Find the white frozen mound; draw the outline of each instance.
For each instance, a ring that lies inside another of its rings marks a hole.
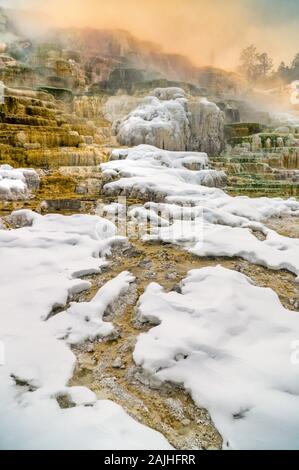
[[[224,447],[235,449],[299,449],[299,368],[291,359],[293,345],[298,343],[299,333],[299,316],[282,306],[277,295],[272,290],[254,286],[250,279],[242,274],[219,266],[190,271],[182,284],[181,294],[176,292],[165,293],[161,286],[155,283],[150,284],[139,300],[138,318],[141,322],[148,321],[157,326],[139,336],[134,353],[134,361],[158,381],[169,381],[181,384],[190,392],[197,405],[208,409],[214,422],[224,439]]]
[[[187,116],[185,99],[181,99],[162,101],[155,97],[148,96],[144,100],[137,108],[129,113],[119,124],[116,129],[117,140],[123,145],[133,146],[141,144],[147,144],[156,146],[162,149],[182,151],[186,149],[186,143],[189,139],[189,122]]]
[[[0,449],[53,449],[170,448],[169,444],[160,434],[141,425],[128,416],[120,407],[109,401],[97,401],[93,393],[85,388],[67,386],[75,368],[76,358],[67,343],[76,344],[85,340],[106,336],[112,332],[113,324],[102,321],[105,308],[127,290],[133,279],[129,273],[123,273],[103,286],[92,301],[79,304],[74,303],[64,312],[55,315],[56,307],[63,308],[69,296],[87,289],[91,286],[90,282],[78,278],[82,275],[96,273],[107,263],[105,256],[111,249],[112,244],[122,243],[123,239],[115,236],[116,228],[111,222],[96,216],[86,215],[65,216],[59,215],[43,216],[23,209],[12,214],[12,222],[23,227],[16,230],[0,230],[0,294],[1,302],[0,325],[0,387]],[[76,407],[62,409],[56,400],[60,397],[67,397]]]
[[[180,98],[185,98],[186,94],[184,90],[178,87],[168,87],[164,88],[158,88],[154,89],[153,93],[151,94],[161,100],[170,100]]]
[[[203,238],[188,250],[200,256],[217,256],[240,257],[252,263],[259,264],[270,269],[285,269],[299,276],[299,239],[289,238],[278,234],[272,230],[265,230],[266,236],[265,240],[260,240],[252,234],[251,230],[247,228],[233,228],[225,226],[205,225],[203,229]]]
[[[28,198],[31,192],[39,188],[39,177],[35,170],[31,169],[15,169],[9,165],[0,165],[0,200],[13,200],[24,199]]]
[[[110,305],[128,290],[130,283],[134,281],[134,277],[129,272],[124,272],[105,284],[98,292],[90,302],[73,302],[67,310],[56,315],[49,320],[49,324],[56,337],[64,339],[67,343],[72,344],[82,343],[87,340],[93,340],[99,337],[108,335],[114,331],[113,325],[102,320],[104,314],[108,306]]]
[[[232,214],[222,209],[209,208],[207,204],[185,207],[173,204],[146,203],[143,209],[142,215],[139,219],[150,221],[151,229],[150,233],[143,238],[147,240],[153,240],[181,245],[187,250],[199,256],[228,257],[240,257],[252,263],[263,265],[271,269],[286,269],[299,276],[299,240],[280,235],[259,222],[258,211],[256,216],[257,222],[243,216]],[[291,213],[292,200],[288,208],[287,200],[279,209],[279,213],[284,209],[285,213]],[[259,239],[254,235],[254,231],[259,232],[263,239]],[[275,207],[274,203],[269,209],[272,213]],[[156,222],[157,216],[160,216],[159,223]],[[138,219],[138,214],[135,209],[135,215]]]
[[[126,163],[133,161],[137,165],[146,167],[153,166],[154,168],[158,167],[162,167],[182,169],[194,169],[199,170],[208,168],[209,162],[208,156],[202,152],[177,152],[164,150],[148,145],[138,145],[140,146],[124,149],[116,149],[112,151],[110,160],[107,164],[103,164],[103,168],[105,169],[107,165],[113,161],[118,160],[117,161],[126,159]]]
[[[171,87],[169,88],[159,88],[153,91],[153,96],[148,96],[134,109],[115,123],[114,128],[118,142],[123,145],[134,146],[141,144],[148,144],[163,149],[177,151],[201,151],[206,152],[210,155],[219,155],[224,148],[224,115],[215,103],[210,102],[206,99],[187,99],[184,91],[179,88]],[[119,97],[119,107],[123,109],[123,97]]]
[[[286,214],[299,215],[299,204],[294,197],[287,200],[279,198],[251,198],[244,196],[232,197],[219,188],[226,183],[225,172],[209,169],[209,161],[206,153],[190,152],[172,152],[145,145],[141,145],[136,147],[127,149],[117,149],[112,152],[110,161],[101,165],[106,183],[103,190],[108,194],[139,194],[149,200],[165,201],[171,203],[197,205],[220,211],[224,214],[229,214],[246,218],[253,221],[261,221],[270,217]]]
[[[292,197],[288,199],[263,197],[259,198],[252,198],[245,196],[230,196],[220,189],[199,187],[196,191],[185,193],[179,189],[176,196],[172,194],[164,199],[170,203],[176,203],[180,205],[189,205],[203,206],[220,211],[224,213],[246,218],[253,221],[262,221],[272,217],[276,217],[286,215],[299,216],[299,203],[296,199]]]
[[[108,194],[140,195],[145,198],[161,200],[170,195],[176,195],[181,192],[183,194],[195,194],[194,197],[201,195],[201,190],[199,185],[216,186],[223,186],[226,182],[226,176],[224,172],[208,169],[208,158],[205,153],[193,152],[171,152],[159,149],[155,147],[145,145],[141,145],[130,149],[122,150],[113,150],[110,161],[101,165],[104,177],[104,181],[109,181],[119,177],[120,179],[107,183],[104,187],[104,191]]]

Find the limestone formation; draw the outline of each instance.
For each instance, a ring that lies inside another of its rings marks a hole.
[[[27,199],[30,195],[32,191],[36,191],[39,187],[40,181],[39,177],[35,170],[31,169],[15,169],[8,165],[0,165],[0,200],[14,200]]]
[[[190,127],[190,141],[188,145],[188,150],[206,152],[209,156],[219,155],[224,148],[224,116],[215,103],[212,103],[205,99],[200,100],[188,101],[188,112]]]
[[[103,103],[103,98],[98,96],[81,96],[75,98],[73,104],[73,109],[77,116],[87,119],[94,119],[102,117]]]
[[[139,106],[120,122],[116,129],[117,138],[120,144],[130,146],[135,146],[141,144],[148,144],[163,149],[181,151],[186,150],[187,143],[189,139],[189,124],[185,104],[181,99],[165,101],[161,101],[155,97],[146,97],[140,106]]]
[[[32,169],[22,169],[23,176],[24,176],[27,187],[30,192],[33,192],[38,190],[40,185],[40,179],[36,171]]]
[[[111,136],[110,123],[102,117],[93,121],[87,121],[83,114],[89,110],[84,108],[85,101],[87,105],[92,104],[91,100],[81,100],[82,107],[74,105],[76,112],[71,114],[67,105],[57,100],[49,93],[33,90],[4,87],[4,101],[0,106],[0,163],[7,163],[17,167],[32,167],[52,168],[69,165],[82,165],[97,164],[101,162],[103,153],[99,147],[104,143],[108,143]]]
[[[295,196],[299,194],[299,160],[298,133],[295,132],[290,136],[288,127],[273,128],[265,127],[264,132],[252,133],[252,131],[257,129],[256,123],[243,123],[228,126],[230,131],[227,135],[229,144],[221,156],[212,158],[214,166],[218,169],[225,170],[228,175],[228,189],[234,193],[240,193],[265,196],[269,194],[279,196]],[[228,137],[228,135],[233,135],[233,137]]]
[[[185,97],[185,93],[183,89],[178,87],[169,87],[165,88],[156,88],[153,92],[153,96],[156,96],[158,99],[163,100],[170,100],[179,98],[183,98]]]
[[[178,152],[162,150],[153,146],[145,145],[141,145],[133,148],[123,149],[116,149],[111,153],[110,161],[101,165],[103,171],[104,193],[109,196],[124,195],[131,198],[140,198],[147,201],[163,201],[167,195],[174,195],[178,193],[178,189],[182,184],[189,198],[193,195],[198,196],[204,186],[215,188],[224,187],[226,184],[226,176],[224,172],[215,170],[210,168],[208,156],[204,153],[194,152]]]
[[[224,147],[224,116],[216,104],[204,99],[187,99],[184,91],[179,88],[154,89],[153,96],[147,97],[132,111],[115,126],[115,130],[119,144],[130,146],[142,144],[148,144],[163,149],[175,151],[203,151],[211,155],[219,155]]]

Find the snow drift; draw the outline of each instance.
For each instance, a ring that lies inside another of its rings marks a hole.
[[[299,368],[291,360],[292,346],[299,337],[299,317],[282,306],[276,294],[270,289],[256,287],[249,278],[237,272],[219,266],[190,271],[182,283],[181,293],[173,292],[166,293],[159,284],[151,283],[140,299],[137,317],[140,322],[148,321],[157,326],[139,336],[134,353],[135,362],[159,381],[169,381],[181,384],[190,392],[197,405],[208,409],[214,422],[224,439],[224,446],[233,449],[299,449]]]
[[[99,272],[106,263],[105,256],[113,244],[123,242],[115,236],[116,230],[113,224],[97,216],[81,215],[68,216],[56,215],[43,216],[23,209],[12,214],[13,221],[23,227],[15,230],[0,230],[0,287],[1,295],[0,340],[5,352],[4,364],[0,366],[0,449],[118,449],[170,448],[165,438],[158,433],[136,422],[126,414],[122,408],[107,400],[97,400],[95,394],[83,387],[71,387],[67,385],[74,372],[76,358],[67,343],[74,344],[107,336],[113,329],[113,325],[104,321],[102,317],[106,307],[128,289],[133,277],[125,271],[102,287],[91,302],[77,304],[73,301],[67,311],[55,314],[55,307],[63,307],[73,295],[89,288],[91,282],[80,280],[80,276]],[[66,397],[72,406],[60,409],[58,397]]]

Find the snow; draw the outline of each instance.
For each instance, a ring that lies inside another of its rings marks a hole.
[[[0,165],[0,200],[10,200],[25,199],[29,197],[31,190],[38,189],[39,183],[39,178],[35,170],[31,169],[15,169],[9,165]]]
[[[117,139],[123,145],[131,145],[147,144],[154,145],[160,148],[165,148],[169,150],[185,150],[186,146],[186,142],[189,138],[190,133],[189,128],[189,124],[186,109],[186,103],[185,99],[179,98],[165,101],[153,96],[147,96],[140,105],[121,120],[116,129]]]
[[[64,216],[60,215],[42,216],[31,211],[23,210],[12,213],[12,221],[22,226],[16,230],[0,230],[0,290],[1,297],[0,340],[4,345],[5,357],[4,364],[0,366],[0,449],[116,449],[170,448],[165,438],[158,433],[134,421],[116,404],[106,400],[98,401],[91,391],[83,387],[71,387],[67,385],[74,372],[76,359],[68,344],[80,343],[88,338],[93,339],[106,336],[113,331],[113,324],[102,321],[105,308],[127,290],[134,277],[125,271],[103,286],[91,301],[78,304],[74,302],[63,312],[54,315],[53,307],[63,307],[73,294],[82,292],[90,287],[90,282],[79,279],[84,274],[98,273],[107,262],[104,256],[110,252],[112,244],[123,243],[124,239],[116,236],[116,227],[110,222],[97,216],[85,215]],[[77,406],[61,409],[56,399],[61,396],[66,396]]]
[[[130,283],[134,281],[134,277],[129,272],[123,272],[113,279],[104,285],[90,302],[75,302],[71,304],[70,308],[66,311],[56,315],[49,321],[50,325],[58,338],[63,338],[67,343],[74,344],[82,343],[87,340],[93,340],[100,336],[105,337],[112,333],[114,329],[113,325],[103,321],[102,319],[107,307],[120,297],[124,293],[128,290]]]
[[[111,161],[102,164],[103,175],[106,182],[119,176],[119,180],[110,182],[105,185],[104,190],[107,194],[123,194],[132,196],[136,193],[145,196],[149,199],[160,199],[170,195],[195,193],[195,195],[201,194],[199,185],[203,185],[212,186],[217,185],[221,186],[225,184],[226,180],[225,174],[208,168],[208,158],[205,153],[195,152],[172,152],[158,149],[152,146],[144,145],[125,150],[113,150],[111,157]],[[195,171],[189,168],[195,168]]]
[[[116,149],[112,151],[110,161],[117,160],[117,161],[126,159],[126,163],[127,165],[133,162],[137,165],[146,166],[174,168],[182,169],[186,168],[188,164],[193,163],[198,165],[199,169],[203,169],[208,168],[208,158],[205,152],[173,152],[159,149],[153,146],[147,145],[140,145],[140,146],[127,149]],[[104,169],[106,164],[102,164]]]
[[[114,120],[114,129],[118,142],[122,145],[132,146],[142,144],[147,144],[171,151],[182,151],[187,150],[204,151],[212,155],[220,154],[224,146],[224,115],[215,103],[211,103],[206,99],[198,99],[187,98],[184,90],[174,87],[168,88],[156,88],[151,95],[146,97],[141,101],[136,102],[135,109],[131,108],[130,112],[124,117],[123,110],[132,106],[132,97],[129,101],[121,97],[114,97],[114,105],[121,110],[118,121]]]
[[[100,273],[105,266],[113,245],[127,242],[125,238],[117,236],[116,225],[96,215],[42,215],[26,210],[13,212],[9,220],[17,229],[0,231],[0,342],[4,343],[5,361],[0,367],[0,449],[171,449],[170,445],[162,435],[136,422],[119,406],[109,400],[99,400],[88,388],[68,386],[77,361],[70,347],[88,341],[98,341],[114,333],[113,323],[104,321],[104,312],[128,290],[134,278],[127,270],[105,283],[90,302],[74,302],[74,295],[90,288],[92,284],[82,276]],[[149,321],[158,326],[139,336],[134,353],[135,363],[158,381],[169,381],[182,384],[200,407],[206,407],[224,439],[224,447],[237,449],[256,448],[299,448],[299,369],[291,360],[292,347],[299,338],[299,321],[296,314],[284,308],[273,291],[255,286],[245,275],[219,267],[190,271],[182,284],[182,291],[165,293],[159,284],[150,284],[140,299],[137,314],[139,322]],[[129,208],[130,223],[151,224],[151,231],[143,238],[176,244],[198,256],[239,257],[272,269],[287,269],[299,277],[299,240],[280,235],[266,227],[266,218],[284,215],[299,217],[299,204],[297,199],[232,197],[219,188],[225,184],[225,174],[211,169],[207,155],[199,152],[171,152],[146,145],[113,151],[110,162],[101,165],[106,183],[104,190],[109,195],[141,196],[149,202]],[[0,184],[11,197],[23,197],[37,182],[33,173],[0,166]],[[126,214],[126,205],[115,202],[102,208],[110,217]],[[177,90],[157,94],[165,100],[172,99]],[[61,408],[58,401],[67,398],[72,407]],[[184,103],[180,97],[175,99],[184,108]]]
[[[190,393],[199,407],[206,407],[224,440],[224,448],[241,449],[293,449],[299,447],[299,370],[291,360],[292,347],[299,338],[299,320],[294,312],[289,311],[283,307],[274,291],[254,286],[251,280],[242,274],[219,267],[190,271],[182,284],[182,293],[164,291],[162,286],[151,283],[139,300],[137,318],[141,322],[149,321],[155,326],[147,332],[139,335],[134,353],[134,360],[156,384],[166,381],[182,384]],[[216,171],[213,176],[215,182],[208,187],[202,185],[202,172],[210,171],[208,158],[193,153],[191,166],[186,165],[186,158],[191,159],[190,153],[167,152],[147,146],[139,146],[132,149],[114,151],[110,162],[102,165],[103,172],[113,172],[113,180],[104,185],[104,191],[110,194],[140,195],[149,202],[129,208],[128,217],[140,225],[150,221],[150,233],[142,234],[145,241],[157,241],[175,244],[199,256],[228,257],[239,257],[272,269],[286,269],[299,276],[299,240],[280,235],[267,227],[266,222],[269,217],[299,216],[299,203],[296,199],[232,197],[219,188],[214,187],[218,177]]]
[[[94,406],[81,405],[68,409],[59,409],[54,400],[41,398],[35,405],[28,405],[22,409],[13,409],[10,413],[5,415],[2,421],[1,434],[1,448],[21,450],[25,449],[44,450],[99,450],[158,449],[167,450],[171,448],[165,439],[158,433],[138,423],[128,416],[119,405],[107,400],[98,400]]]
[[[150,235],[145,236],[144,239],[180,244],[186,249],[200,256],[214,256],[241,257],[253,263],[264,265],[272,269],[288,269],[299,277],[299,244],[298,240],[282,236],[268,229],[263,223],[270,217],[286,215],[299,216],[299,203],[294,197],[287,200],[280,198],[251,198],[244,196],[232,197],[219,188],[213,186],[221,185],[225,179],[221,172],[209,169],[209,161],[206,154],[198,153],[164,151],[150,146],[141,145],[133,148],[112,151],[111,161],[101,165],[105,176],[108,171],[108,181],[112,170],[120,179],[105,184],[104,190],[107,194],[126,195],[132,197],[141,197],[146,200],[159,202],[148,202],[142,208],[129,212],[138,221],[150,220],[151,226]],[[260,240],[255,236],[254,231],[260,232],[266,240]],[[191,159],[193,166],[194,170],[188,167]]]
[[[213,209],[219,209],[226,213],[258,221],[274,216],[285,214],[299,215],[299,204],[294,197],[287,200],[280,198],[251,198],[244,196],[232,197],[216,186],[223,186],[225,182],[225,174],[221,171],[209,169],[209,161],[206,153],[192,152],[173,152],[161,150],[152,146],[142,145],[128,149],[113,150],[110,161],[101,165],[106,181],[111,179],[111,175],[119,180],[107,182],[103,190],[108,194],[121,194],[139,193],[151,200],[164,200],[170,203],[200,205]]]
[[[267,230],[267,234],[265,240],[261,241],[255,237],[249,229],[243,228],[237,228],[225,227],[221,226],[214,227],[205,226],[203,239],[200,243],[195,245],[190,251],[201,256],[219,256],[240,257],[252,263],[263,265],[271,269],[286,269],[299,276],[299,239],[295,239],[282,236],[271,230]]]
[[[208,409],[214,422],[224,439],[224,447],[234,449],[299,449],[299,368],[291,362],[292,345],[299,337],[299,316],[284,308],[275,293],[270,289],[256,287],[249,278],[237,272],[219,266],[190,271],[182,283],[181,293],[164,291],[160,285],[153,283],[149,285],[139,301],[137,316],[140,322],[149,321],[157,326],[139,336],[134,353],[134,362],[159,381],[169,381],[181,384],[190,392],[197,405]]]
[[[181,245],[187,250],[199,256],[240,257],[252,263],[263,265],[271,269],[286,269],[299,276],[299,240],[283,236],[268,228],[260,222],[256,222],[221,210],[209,209],[203,206],[188,207],[166,204],[146,203],[143,212],[143,220],[147,215],[152,225],[150,235],[143,236],[145,240],[153,240]],[[263,235],[264,240],[259,240],[252,231],[256,231]],[[161,214],[163,222],[155,223],[156,214]]]
[[[158,284],[150,284],[139,300],[138,321],[148,321],[157,326],[139,336],[134,353],[135,363],[156,380],[182,384],[200,407],[206,407],[224,439],[224,447],[236,449],[263,449],[298,448],[299,436],[299,370],[291,363],[291,345],[299,338],[299,321],[294,313],[283,308],[277,296],[272,290],[255,287],[250,280],[240,273],[218,267],[191,271],[183,282],[182,293],[166,292]],[[197,174],[209,167],[207,157],[200,170],[194,171],[185,167],[185,155],[178,159],[176,152],[169,152],[161,158],[161,150],[141,147],[113,152],[113,160],[102,166],[119,174],[120,180],[106,184],[105,189],[108,193],[140,194],[152,201],[129,210],[129,215],[140,223],[149,219],[152,232],[143,239],[177,244],[199,256],[236,256],[272,269],[287,269],[299,276],[299,239],[283,237],[263,224],[268,217],[287,215],[299,216],[299,204],[297,199],[232,197],[220,189],[201,185]],[[151,173],[154,165],[160,170]],[[139,163],[135,168],[131,161]],[[255,232],[261,235],[258,239]]]
[[[165,88],[158,88],[154,89],[153,93],[153,97],[154,96],[161,100],[170,100],[180,98],[185,98],[186,96],[184,90],[178,87],[167,87]]]

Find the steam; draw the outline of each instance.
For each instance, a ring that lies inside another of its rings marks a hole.
[[[297,51],[299,5],[297,9],[292,0],[277,1],[273,0],[214,0],[157,0],[87,0],[52,0],[48,2],[40,2],[40,0],[0,0],[0,5],[12,8],[32,9],[37,10],[48,23],[60,27],[66,26],[126,29],[141,39],[148,40],[162,44],[165,51],[187,55],[198,65],[208,64],[231,69],[236,67],[241,48],[253,43],[261,50],[271,53],[277,65],[282,60],[289,62]],[[32,20],[30,30],[34,29]],[[290,4],[293,9],[288,13]],[[38,25],[45,24],[37,20]],[[281,8],[283,14],[278,14]],[[273,16],[273,9],[277,14]]]

